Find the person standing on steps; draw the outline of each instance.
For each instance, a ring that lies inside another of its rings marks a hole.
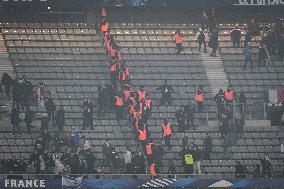
[[[204,53],[206,53],[206,39],[205,35],[204,30],[200,28],[197,34],[197,37],[199,45],[199,53],[201,50],[202,43],[204,46]]]
[[[236,25],[234,29],[230,32],[231,39],[233,43],[233,47],[235,48],[239,48],[240,46],[241,35],[241,31],[237,25]]]
[[[179,29],[177,29],[175,33],[175,41],[177,49],[177,54],[180,54],[182,50],[183,47],[182,46],[183,41],[182,40],[183,35],[181,33]]]
[[[218,32],[217,28],[214,28],[212,32],[212,34],[209,40],[208,47],[212,48],[212,52],[211,52],[210,56],[215,57],[216,57],[216,52],[219,45],[218,38]]]
[[[203,91],[201,87],[199,87],[195,93],[195,102],[196,102],[198,107],[198,111],[199,113],[203,112],[204,107],[203,103],[204,99],[204,95]]]
[[[247,69],[246,68],[247,63],[250,62],[251,65],[250,66],[252,71],[253,67],[253,54],[251,42],[247,42],[247,43],[244,49],[245,63],[243,67],[243,70]]]
[[[55,125],[55,115],[56,107],[55,103],[54,103],[52,98],[50,96],[45,103],[45,108],[48,114],[48,118],[50,122],[51,120],[54,127]]]
[[[168,148],[169,149],[171,148],[171,144],[170,141],[172,133],[172,127],[170,122],[167,121],[169,120],[164,119],[162,125],[163,135],[165,142],[165,144]]]
[[[195,115],[196,109],[194,103],[194,101],[191,102],[187,105],[186,106],[185,111],[187,123],[186,121],[186,129],[189,129],[191,126],[194,131],[196,126],[194,123],[195,121]]]
[[[6,98],[9,102],[10,98],[10,93],[13,81],[13,80],[6,72],[4,73],[3,74],[1,82],[4,87],[5,87]]]
[[[168,105],[172,105],[172,101],[171,92],[173,92],[173,90],[172,86],[168,84],[167,80],[165,80],[163,85],[159,87],[155,88],[158,90],[161,90],[162,94],[161,102],[160,102],[159,106],[163,105],[166,101],[168,104]]]
[[[14,106],[11,113],[11,117],[10,120],[11,118],[11,123],[13,126],[13,135],[15,135],[18,131],[20,135],[20,129],[19,127],[20,119],[19,115],[20,117],[20,112],[18,106],[15,108]]]
[[[184,132],[185,130],[185,117],[186,119],[185,115],[186,117],[185,112],[185,107],[183,106],[181,107],[180,108],[180,109],[176,111],[175,115],[178,125],[178,131],[180,132]]]
[[[30,107],[27,107],[25,111],[25,121],[29,135],[31,135],[31,131],[32,125],[31,125],[33,121],[33,117],[34,115],[33,111],[31,111]]]

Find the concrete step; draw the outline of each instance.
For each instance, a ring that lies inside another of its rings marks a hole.
[[[269,120],[245,120],[245,127],[271,127],[271,121]],[[218,127],[219,125],[219,121],[211,120],[208,121],[208,126],[213,127]]]
[[[1,54],[0,52],[0,58],[3,58],[1,57],[6,58],[7,57],[8,59],[9,55],[8,53]]]

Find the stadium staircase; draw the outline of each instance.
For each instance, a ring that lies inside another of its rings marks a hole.
[[[212,90],[213,94],[217,94],[220,88],[221,89],[226,89],[229,85],[228,81],[227,76],[224,70],[223,62],[219,55],[216,57],[212,57],[207,53],[201,53],[201,59],[205,68],[206,74]]]

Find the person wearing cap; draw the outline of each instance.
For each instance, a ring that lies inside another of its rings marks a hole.
[[[247,69],[246,68],[247,63],[250,62],[251,65],[250,66],[252,71],[253,67],[253,54],[251,42],[247,42],[247,43],[244,49],[245,63],[243,67],[243,70]]]

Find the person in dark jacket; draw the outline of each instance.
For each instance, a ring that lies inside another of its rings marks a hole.
[[[188,128],[190,127],[194,128],[192,129],[195,130],[195,123],[194,125],[195,119],[195,113],[196,111],[195,106],[193,100],[190,104],[185,107],[186,123],[186,129],[190,129]]]
[[[109,106],[108,103],[107,97],[108,99],[107,88],[105,86],[101,86],[101,84],[98,88],[98,93],[99,93],[97,102],[98,106],[98,114],[99,118],[100,116],[104,117],[108,106]]]
[[[241,31],[237,25],[230,33],[232,41],[233,41],[233,47],[236,48],[236,47],[239,48],[240,46],[241,35]]]
[[[202,43],[204,46],[204,53],[206,53],[206,44],[205,33],[204,32],[200,27],[199,32],[197,38],[198,39],[199,47],[199,53],[201,50]]]
[[[41,128],[40,129],[41,131],[48,130],[49,124],[49,122],[48,115],[45,113],[41,115]]]
[[[179,132],[184,132],[185,128],[185,114],[184,107],[180,107],[180,108],[175,114],[176,119],[178,124],[179,130]]]
[[[159,106],[163,105],[166,101],[168,104],[168,105],[172,105],[171,91],[172,93],[173,91],[173,90],[172,86],[168,84],[167,80],[165,80],[163,85],[155,89],[160,90],[161,90],[162,94],[161,102],[160,102]]]
[[[243,70],[247,69],[246,68],[247,63],[250,62],[251,66],[250,66],[252,71],[253,67],[253,54],[251,42],[248,42],[245,47],[244,49],[245,63],[243,67]]]
[[[225,101],[224,97],[224,93],[222,89],[220,89],[218,93],[215,95],[214,100],[215,101],[217,106],[217,111],[218,119],[220,122],[221,118],[224,108]]]
[[[246,31],[245,37],[244,46],[246,46],[249,41],[250,43],[252,39],[251,32],[247,30],[247,33]]]
[[[83,129],[82,127],[83,131],[86,127],[91,127],[92,130],[93,128],[93,104],[90,99],[83,101]]]
[[[58,126],[59,130],[59,131],[63,131],[63,130],[65,123],[65,111],[63,107],[64,106],[60,106],[59,110],[57,110],[56,115],[56,125]]]
[[[9,102],[10,98],[10,93],[13,81],[13,80],[6,72],[4,73],[3,74],[1,82],[2,84],[5,88],[6,97]]]
[[[261,176],[261,167],[258,163],[257,165],[254,165],[253,176],[253,178],[261,178],[262,174]]]
[[[211,52],[210,56],[215,57],[216,57],[216,52],[219,45],[218,38],[218,30],[215,28],[213,31],[211,36],[209,40],[208,46],[211,48],[212,48],[212,52]]]
[[[238,161],[236,161],[235,172],[235,177],[238,178],[246,178],[247,173],[249,172],[246,167],[247,166],[243,165]]]
[[[133,173],[136,174],[145,174],[145,169],[146,171],[145,166],[146,159],[143,155],[141,151],[139,151],[139,152],[135,154],[132,160],[133,164]],[[135,178],[135,177],[137,178],[136,176],[132,177]]]
[[[33,97],[34,93],[33,89],[34,87],[30,81],[26,78],[24,78],[23,81],[22,86],[23,84],[23,104],[26,108],[32,105],[33,103]]]
[[[193,163],[194,173],[197,174],[201,174],[201,166],[202,154],[201,150],[199,150],[198,146],[195,145],[193,148],[192,155],[193,159]]]
[[[110,166],[111,158],[111,151],[112,147],[108,140],[102,145],[103,162],[103,166]]]
[[[29,135],[31,135],[31,131],[32,125],[31,125],[33,121],[34,112],[32,111],[31,111],[30,107],[27,107],[25,113],[25,121]]]
[[[267,59],[268,61],[269,59],[269,53],[266,46],[263,42],[260,42],[260,45],[258,49],[258,62],[259,66],[263,67],[266,66]]]
[[[244,119],[245,118],[246,104],[246,97],[244,91],[241,91],[240,94],[239,99],[240,109],[240,113],[241,119]]]
[[[210,155],[212,151],[212,139],[208,133],[207,136],[204,141],[204,153],[203,151],[204,155],[204,159],[209,160],[210,160]]]
[[[19,81],[19,79],[17,78],[13,80],[12,83],[12,90],[13,104],[13,108],[16,104],[17,106],[20,105],[21,99],[21,87]]]
[[[14,108],[13,107],[11,114],[11,123],[13,126],[13,134],[17,133],[19,131],[20,133],[19,122],[20,124],[20,119],[19,115],[20,117],[20,112],[18,108],[18,107]]]
[[[278,56],[280,60],[283,60],[284,54],[284,34],[280,35],[279,34],[277,41],[277,48]]]
[[[252,36],[256,36],[258,34],[259,30],[259,26],[258,25],[253,18],[252,18],[248,24],[248,32],[249,30]]]
[[[176,166],[174,162],[173,161],[169,161],[169,165],[168,174],[169,172],[168,178],[172,178],[172,179],[176,178],[175,173],[176,175]]]
[[[54,127],[55,125],[55,115],[54,117],[56,109],[56,105],[54,103],[52,98],[50,96],[47,101],[45,103],[45,108],[47,112],[48,116],[48,120],[51,121],[51,119]]]
[[[271,178],[273,174],[273,164],[267,153],[266,153],[263,158],[260,159],[262,171],[262,177],[267,178]]]

